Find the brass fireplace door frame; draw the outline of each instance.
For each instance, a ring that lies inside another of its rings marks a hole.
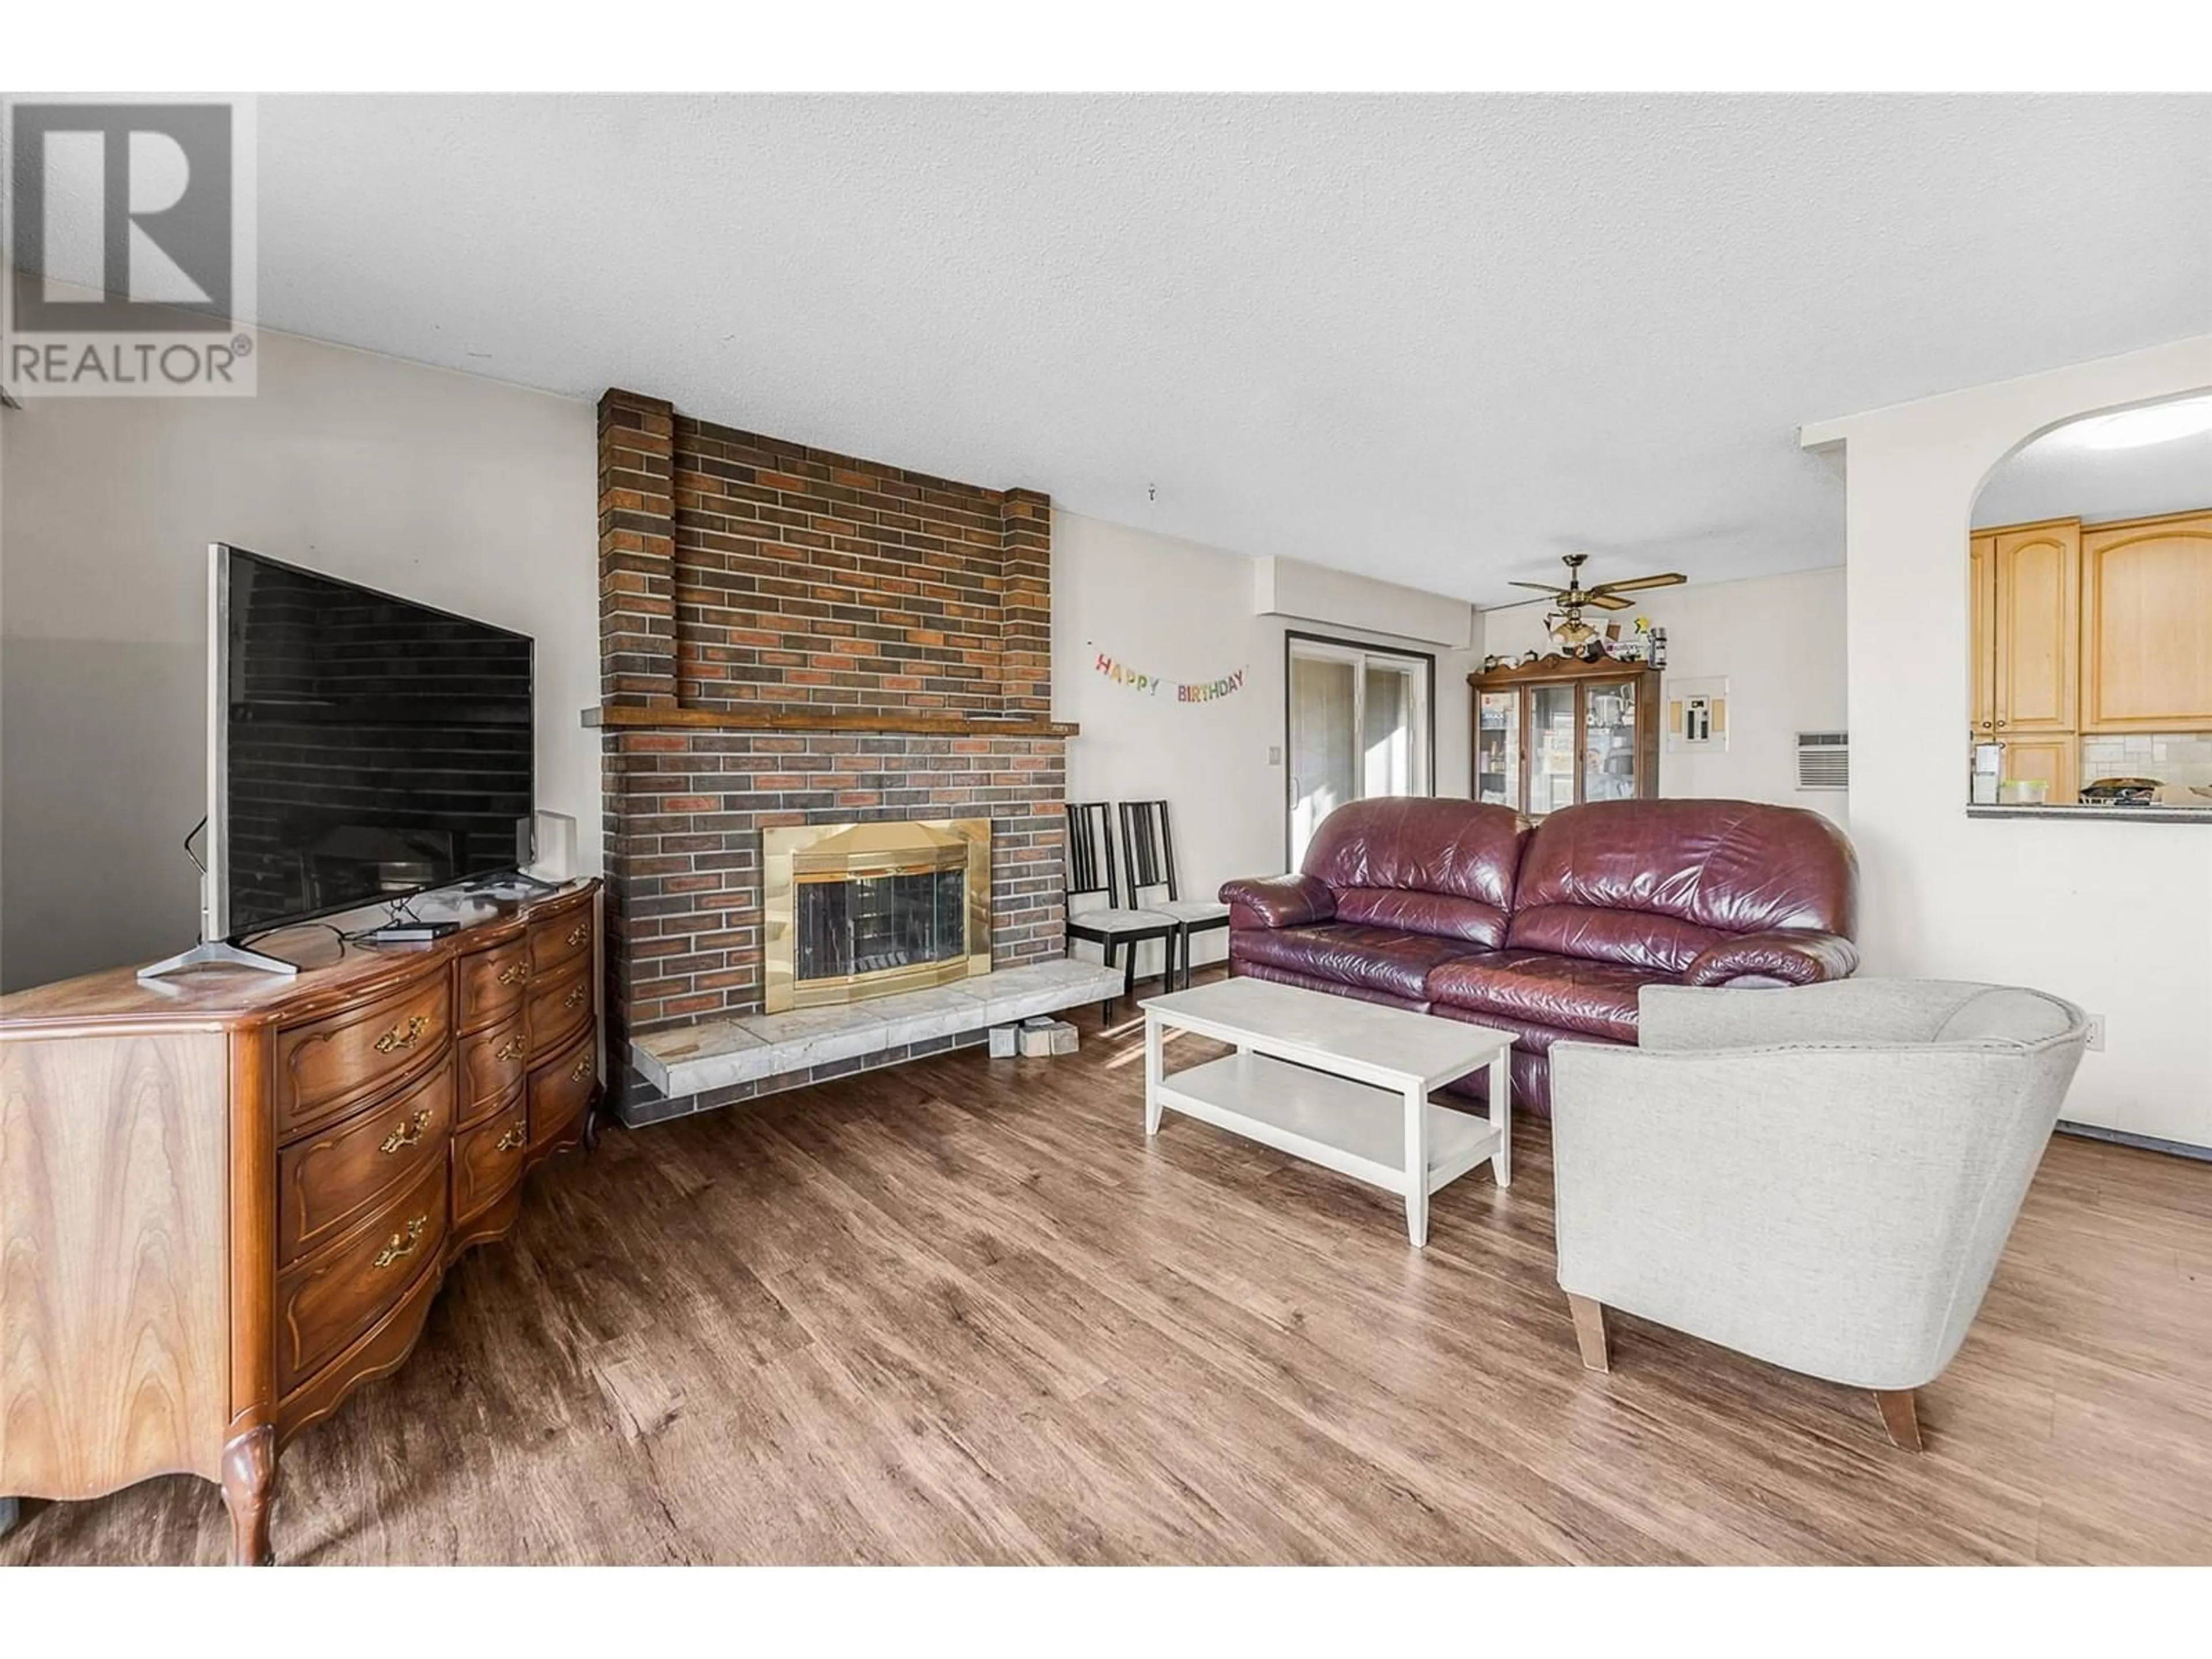
[[[765,1012],[775,1014],[799,1008],[841,1005],[955,981],[990,972],[990,822],[987,817],[951,820],[871,821],[777,828],[763,830],[763,929]],[[947,959],[799,982],[795,963],[797,889],[808,879],[844,879],[952,869],[965,868],[964,954]]]

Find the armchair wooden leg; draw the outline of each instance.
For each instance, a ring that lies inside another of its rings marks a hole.
[[[1589,1297],[1569,1294],[1569,1301],[1583,1366],[1588,1370],[1598,1372],[1610,1372],[1603,1304]]]
[[[1914,1452],[1921,1451],[1923,1444],[1917,1422],[1915,1395],[1912,1390],[1877,1390],[1872,1391],[1891,1440],[1899,1449]]]

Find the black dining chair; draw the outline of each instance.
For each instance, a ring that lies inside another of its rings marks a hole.
[[[1211,900],[1182,900],[1179,892],[1169,804],[1163,800],[1123,801],[1120,811],[1127,889],[1132,904],[1171,917],[1177,924],[1184,987],[1188,988],[1192,976],[1191,934],[1227,928],[1231,916],[1228,905]],[[1165,897],[1147,896],[1164,888]]]
[[[1113,828],[1108,802],[1066,803],[1067,837],[1063,866],[1065,924],[1069,954],[1077,939],[1098,944],[1106,966],[1114,967],[1117,948],[1126,948],[1123,999],[1133,995],[1138,944],[1155,938],[1164,942],[1164,984],[1171,990],[1174,984],[1174,954],[1182,924],[1159,910],[1123,906],[1114,854]],[[1078,897],[1100,894],[1105,895],[1105,906],[1079,912],[1073,903]],[[1112,998],[1100,1003],[1102,1018],[1111,1018],[1115,1004]]]

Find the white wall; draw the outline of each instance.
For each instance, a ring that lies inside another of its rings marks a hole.
[[[1468,787],[1468,675],[1474,653],[1358,632],[1328,619],[1255,615],[1254,561],[1249,557],[1055,509],[1053,536],[1054,713],[1083,728],[1068,746],[1069,799],[1165,799],[1170,802],[1184,896],[1209,897],[1227,878],[1282,872],[1285,866],[1286,769],[1269,752],[1285,744],[1284,636],[1291,629],[1367,641],[1436,655],[1436,793],[1466,796]],[[1171,681],[1202,684],[1244,669],[1243,688],[1214,702],[1185,704],[1116,684],[1095,669],[1101,653]],[[1200,963],[1222,957],[1225,940],[1218,932],[1198,939],[1194,953]],[[1148,948],[1139,971],[1158,971],[1157,950]]]
[[[2052,425],[2081,414],[2212,386],[2212,336],[1808,426],[1807,447],[1844,447],[1846,462],[1851,823],[1863,871],[1862,935],[1869,971],[1984,979],[2038,986],[2107,1016],[2108,1050],[2087,1055],[2064,1112],[2068,1119],[2198,1146],[2212,1146],[2212,826],[2075,819],[1975,820],[1965,816],[1957,713],[1967,702],[1968,579],[1962,544],[1981,483],[2008,452]]]
[[[1684,586],[1639,595],[1636,607],[1598,619],[1627,623],[1640,614],[1667,631],[1668,650],[1663,690],[1680,678],[1726,677],[1729,683],[1728,749],[1707,753],[1669,752],[1661,746],[1658,793],[1666,797],[1750,799],[1808,807],[1845,823],[1848,803],[1844,792],[1800,790],[1796,784],[1796,741],[1798,732],[1843,730],[1846,725],[1844,569],[1840,566],[1775,576]],[[1530,604],[1478,611],[1479,653],[1516,658],[1528,650],[1552,649],[1542,620],[1550,605],[1540,599]]]
[[[580,725],[580,710],[598,702],[595,415],[588,404],[264,331],[258,396],[248,399],[51,399],[0,414],[0,985],[9,988],[168,953],[192,941],[198,921],[198,878],[178,844],[204,810],[206,544],[220,539],[530,634],[537,639],[539,803],[577,817],[580,867],[600,867],[598,739]]]

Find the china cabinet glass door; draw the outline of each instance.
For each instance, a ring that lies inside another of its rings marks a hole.
[[[1528,814],[1538,817],[1575,804],[1580,744],[1577,723],[1577,687],[1571,684],[1536,685],[1529,689],[1529,748]]]
[[[1522,807],[1522,692],[1515,690],[1480,693],[1478,701],[1477,770],[1475,799],[1480,802]]]
[[[1590,684],[1584,686],[1584,732],[1583,800],[1594,801],[1634,799],[1637,793],[1637,684],[1633,680],[1613,684]]]

